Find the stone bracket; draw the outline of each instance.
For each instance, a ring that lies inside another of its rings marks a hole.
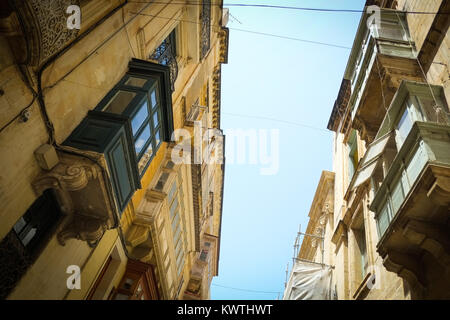
[[[73,218],[58,234],[57,238],[59,242],[63,247],[68,239],[76,239],[86,241],[91,248],[96,247],[102,237],[104,233],[108,228],[108,224],[107,221],[95,218],[84,216],[80,214],[76,214]]]
[[[395,273],[399,276],[404,279],[409,283],[411,287],[417,287],[418,291],[422,293],[426,290],[426,283],[422,276],[423,274],[419,265],[418,261],[419,261],[418,257],[392,250],[389,250],[385,256],[383,260],[383,264],[387,270]]]
[[[448,268],[450,265],[450,241],[447,233],[437,226],[425,222],[414,220],[409,220],[409,221],[403,230],[403,234],[410,242],[431,253],[444,268]]]
[[[59,153],[60,163],[54,167],[51,171],[44,172],[35,179],[32,184],[34,190],[37,195],[41,194],[47,189],[52,189],[54,190],[62,212],[65,216],[62,226],[59,230],[57,237],[59,243],[64,246],[68,239],[78,239],[87,242],[89,246],[95,247],[102,237],[105,231],[115,227],[117,223],[116,212],[116,207],[113,199],[107,189],[107,184],[111,182],[105,180],[100,168],[92,162],[79,156],[70,155],[63,153]]]
[[[441,206],[445,206],[450,207],[450,177],[438,175],[435,181],[428,191],[427,195],[432,201]]]

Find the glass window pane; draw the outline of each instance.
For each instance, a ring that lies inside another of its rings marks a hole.
[[[150,94],[151,98],[151,101],[152,109],[156,107],[157,103],[157,100],[156,91],[154,88]]]
[[[393,39],[398,40],[406,40],[406,36],[404,32],[402,27],[399,22],[381,22],[381,30],[379,30],[379,36],[383,38]]]
[[[398,140],[398,149],[400,149],[402,145],[409,133],[412,127],[412,123],[410,117],[408,113],[408,109],[405,109],[405,110],[397,126]]]
[[[161,141],[160,138],[160,129],[158,128],[156,133],[155,136],[155,141],[157,146],[159,145]]]
[[[181,254],[177,259],[176,264],[177,262],[177,272],[179,276],[181,272],[183,268],[182,268],[184,265],[184,254]]]
[[[182,242],[177,240],[181,239],[180,238],[181,234],[181,229],[179,225],[176,231],[175,230],[174,241],[175,243]]]
[[[206,250],[202,250],[201,254],[200,255],[199,260],[204,261],[206,261],[208,253]]]
[[[152,157],[153,153],[153,145],[151,141],[147,149],[139,161],[138,164],[139,173],[142,174],[143,171]]]
[[[150,127],[148,124],[144,129],[143,131],[136,140],[135,142],[135,146],[136,154],[139,155],[142,150],[142,149],[150,138],[151,133],[150,131]]]
[[[175,248],[175,255],[178,257],[181,251],[182,241],[178,241]]]
[[[177,264],[183,260],[185,260],[180,258],[184,258],[185,252],[184,247],[182,244],[181,249],[178,255],[177,256]]]
[[[182,268],[184,265],[184,259],[181,259],[181,257],[183,257],[181,254],[179,262],[178,261],[177,259],[177,273],[178,277],[181,273],[181,271],[184,269]]]
[[[170,208],[170,214],[171,218],[174,216],[175,212],[178,207],[178,200],[176,197],[172,204]]]
[[[138,87],[140,88],[144,86],[147,81],[147,79],[140,78],[134,77],[130,77],[125,83],[125,85],[129,86]]]
[[[157,109],[153,115],[153,122],[154,128],[157,128],[159,124],[159,113]]]
[[[119,90],[111,99],[106,105],[103,109],[102,111],[118,114],[122,114],[123,112],[132,100],[136,95],[136,93],[134,92]]]
[[[115,296],[115,300],[129,300],[129,296],[121,293],[119,293]]]
[[[170,190],[168,194],[169,204],[172,199],[176,191],[176,188],[177,186],[175,181],[172,185]]]
[[[427,152],[424,150],[424,146],[421,144],[414,154],[407,166],[407,172],[411,185],[413,185],[424,167],[428,160]]]
[[[21,217],[14,226],[14,229],[17,234],[19,234],[21,230],[25,227],[26,223],[25,219],[22,217]]]
[[[126,278],[126,279],[123,284],[123,289],[130,290],[134,283],[134,280],[130,278]]]
[[[410,96],[408,100],[407,101],[407,106],[409,111],[412,116],[411,118],[415,120],[416,121],[425,121],[424,115],[420,107],[419,108],[420,105],[418,101],[416,96]]]
[[[403,202],[404,198],[404,192],[402,187],[401,178],[400,178],[392,189],[392,195],[391,193],[393,208],[394,215],[400,207]]]
[[[389,225],[390,220],[389,215],[389,204],[387,200],[379,215],[377,218],[378,225],[379,231],[379,235],[381,238],[384,234]]]
[[[37,232],[37,230],[36,228],[32,228],[25,234],[20,236],[22,244],[26,247],[29,243],[35,236]]]
[[[145,120],[148,116],[148,105],[147,101],[143,101],[145,102],[140,106],[138,111],[132,119],[131,124],[132,122],[132,130],[134,136],[138,130],[142,125]]]
[[[179,223],[179,216],[180,215],[176,214],[175,218],[172,223],[172,230],[175,230],[176,225]]]

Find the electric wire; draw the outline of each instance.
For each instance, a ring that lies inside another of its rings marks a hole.
[[[229,289],[240,291],[249,292],[257,293],[274,294],[279,294],[282,292],[276,291],[264,291],[248,289],[238,288],[234,287],[226,286],[215,284],[210,284],[213,286]]]
[[[229,14],[232,19],[233,20],[237,21],[239,24],[243,24],[240,20],[230,13]]]
[[[122,19],[124,31],[125,31],[127,40],[132,53],[134,57],[137,57],[131,43],[129,36],[127,27],[125,21],[125,17],[124,8],[123,6],[121,11],[122,13]]]
[[[361,9],[345,9],[323,8],[300,7],[294,6],[287,6],[279,5],[263,4],[235,3],[211,3],[212,6],[235,7],[261,8],[272,9],[280,9],[291,10],[304,11],[321,12],[344,13],[366,13],[366,11]],[[178,5],[201,6],[204,4],[202,1],[192,2],[177,2],[173,1],[169,2],[155,1],[132,1],[132,0],[128,3],[147,3],[169,5]],[[432,15],[441,14],[445,15],[450,14],[450,12],[439,12],[417,11],[397,11],[403,14],[417,14]]]
[[[24,111],[25,111],[31,107],[35,101],[37,97],[37,95],[35,94],[33,94],[33,97],[31,102],[24,108],[14,117],[3,126],[0,128],[0,132],[1,132],[12,123],[16,120],[23,115]]]
[[[304,39],[287,36],[280,35],[255,31],[236,28],[228,27],[228,29],[243,32],[254,34],[267,36],[296,41],[314,44],[326,46],[339,48],[344,49],[351,50],[351,47],[335,44]],[[161,19],[171,20],[175,21],[182,22],[197,24],[201,25],[202,23],[195,21],[186,20],[182,19],[177,19],[169,17],[161,17],[163,16],[141,13],[129,12],[132,14],[137,14],[145,16],[148,16]]]
[[[238,114],[234,113],[222,112],[222,115],[228,115],[237,117],[248,118],[252,118],[271,121],[283,123],[292,125],[300,127],[312,129],[324,132],[330,133],[330,131],[326,129],[309,125],[301,123],[285,120],[281,119],[277,119],[270,117],[258,116],[252,115]]]

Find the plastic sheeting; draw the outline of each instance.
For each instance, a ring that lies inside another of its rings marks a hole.
[[[296,260],[283,296],[283,300],[332,300],[331,291],[332,270],[330,266],[323,265]]]

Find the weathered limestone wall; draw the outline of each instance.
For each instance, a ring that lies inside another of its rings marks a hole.
[[[438,30],[445,34],[442,42],[439,47],[431,65],[427,73],[427,78],[430,83],[443,86],[447,101],[449,101],[450,97],[449,78],[450,80],[450,29],[445,30]],[[435,17],[433,14],[409,14],[407,17],[408,25],[411,35],[415,43],[418,53],[421,49]],[[429,0],[425,1],[421,0],[399,0],[397,9],[418,12],[437,12],[444,0]]]
[[[413,40],[414,40],[417,49],[419,52],[424,42],[432,23],[435,16],[431,14],[408,14],[407,17],[408,26]],[[443,0],[398,0],[397,10],[407,11],[412,12],[437,12]]]
[[[209,78],[211,89],[213,71],[219,63],[219,43],[215,26],[211,33],[211,49],[204,61],[199,61],[198,49],[200,25],[186,22],[199,19],[200,6],[184,6],[178,2],[166,5],[142,3],[130,3],[107,19],[49,65],[42,74],[42,87],[47,113],[55,128],[55,141],[61,144],[82,120],[116,84],[124,74],[132,57],[147,59],[150,54],[168,35],[173,28],[177,27],[178,76],[175,85],[175,91],[172,95],[175,128],[183,127],[182,109],[182,97],[186,97],[187,110],[201,94],[201,90]],[[5,39],[0,36],[0,89],[4,90],[0,98],[0,127],[11,123],[0,132],[0,166],[5,169],[0,172],[0,200],[3,204],[0,208],[0,238],[1,240],[38,197],[32,189],[32,182],[42,170],[37,164],[33,152],[41,145],[48,142],[49,137],[36,99],[29,108],[31,116],[26,123],[14,119],[22,109],[33,101],[33,95],[24,82]],[[84,241],[69,240],[65,247],[60,246],[54,236],[37,260],[29,269],[9,298],[14,299],[26,298],[41,299],[84,298],[117,240],[117,231],[108,231],[94,251]],[[143,189],[137,191],[122,218],[126,230],[134,215],[134,208],[138,207],[162,160],[167,147],[164,142],[142,180]],[[72,264],[82,267],[82,290],[68,293],[66,285],[66,267]],[[218,25],[222,12],[218,6],[212,6],[211,25]],[[184,195],[188,198],[191,187],[189,174],[186,181],[188,188]],[[141,35],[144,39],[143,45],[139,40]]]

